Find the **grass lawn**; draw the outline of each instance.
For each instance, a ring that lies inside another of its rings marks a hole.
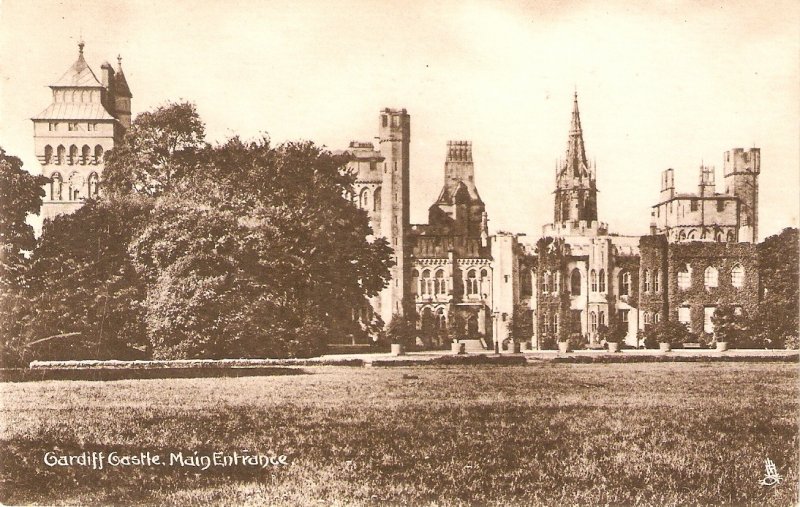
[[[659,505],[713,504],[794,505],[798,503],[798,365],[789,363],[637,363],[629,364],[546,364],[526,366],[467,366],[372,368],[308,367],[303,374],[260,377],[103,381],[55,381],[0,384],[0,502],[15,504],[41,503],[104,504],[137,503],[164,504],[412,504],[579,505],[614,504]],[[44,453],[77,454],[84,450],[136,454],[146,451],[167,456],[172,452],[208,454],[246,449],[253,453],[289,455],[290,465],[266,468],[150,466],[113,467],[96,470],[86,467],[47,467]],[[766,458],[773,460],[784,480],[776,486],[761,486]]]

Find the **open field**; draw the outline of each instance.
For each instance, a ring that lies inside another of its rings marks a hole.
[[[541,364],[521,366],[399,366],[392,368],[305,367],[295,375],[259,377],[128,380],[104,382],[54,381],[0,384],[2,411],[0,434],[0,501],[7,503],[283,504],[287,505],[396,503],[401,504],[622,504],[663,505],[707,504],[796,505],[798,474],[798,365],[789,363],[738,363]],[[47,467],[44,453],[77,454],[85,450],[134,455],[148,451],[157,455],[243,451],[289,455],[290,466],[210,468],[204,471],[189,466],[73,467]],[[760,486],[766,458],[774,461],[785,481],[772,487]]]

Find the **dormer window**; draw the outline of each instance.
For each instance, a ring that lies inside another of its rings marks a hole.
[[[76,122],[69,122],[68,125],[68,130],[71,131],[78,131],[79,129],[78,123]]]

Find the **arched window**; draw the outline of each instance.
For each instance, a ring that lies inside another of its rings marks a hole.
[[[717,232],[715,237],[715,241],[718,242],[723,242],[724,240],[723,233],[721,232]]]
[[[94,149],[94,164],[98,164],[102,163],[103,159],[103,149],[100,145],[96,145]]]
[[[546,294],[550,292],[550,280],[551,276],[549,271],[545,271],[543,274],[542,279],[542,293]]]
[[[599,272],[599,290],[602,294],[602,292],[606,292],[606,282],[605,273],[603,269],[602,268]]]
[[[735,240],[734,232],[733,231],[729,231],[727,234],[727,241],[730,242],[734,242]]]
[[[78,148],[75,144],[70,146],[69,155],[69,164],[74,165],[72,164],[76,164],[78,161]]]
[[[596,312],[592,311],[591,313],[590,311],[590,328],[591,332],[596,332],[597,330],[598,323],[597,322],[597,316]]]
[[[572,270],[570,278],[570,287],[572,295],[581,295],[581,272],[576,268]]]
[[[435,285],[434,283],[436,294],[446,294],[446,284],[443,270],[438,270],[435,275]]]
[[[73,201],[77,201],[80,196],[80,189],[81,187],[80,178],[77,172],[73,172],[70,176],[68,182],[68,190],[69,194],[67,200]]]
[[[590,273],[591,292],[598,292],[597,274],[595,270],[593,268]]]
[[[89,176],[87,181],[88,183],[88,193],[90,198],[97,198],[99,194],[99,178],[97,172],[92,172]]]
[[[44,151],[44,163],[46,164],[50,164],[52,160],[53,154],[53,149],[51,145],[46,145]]]
[[[685,231],[681,230],[678,237],[679,241],[682,241],[686,239],[686,235]]]
[[[486,269],[482,269],[480,273],[480,294],[488,294],[489,290],[489,273]]]
[[[477,295],[479,292],[478,281],[476,272],[474,269],[468,271],[467,276],[466,286],[467,290],[467,296]]]
[[[367,188],[363,188],[360,193],[359,202],[359,207],[362,209],[367,210],[368,208],[369,192]]]
[[[620,295],[625,296],[630,295],[631,283],[631,276],[629,272],[626,271],[621,274],[620,291]]]
[[[551,327],[551,323],[548,312],[543,312],[542,316],[543,330],[543,334],[548,335],[550,334]]]
[[[421,291],[420,285],[419,272],[417,269],[412,269],[411,275],[412,281],[411,288],[413,295],[419,295]]]
[[[679,271],[677,275],[677,279],[678,287],[683,290],[689,289],[691,287],[692,279],[692,271],[691,267],[687,263],[684,268]]]
[[[377,212],[381,211],[381,187],[377,187],[375,190],[374,194],[373,205],[373,212]]]
[[[558,335],[559,325],[559,319],[558,312],[554,312],[551,317],[552,319],[552,331],[554,335]]]
[[[693,229],[692,230],[688,232],[690,233],[686,235],[686,239],[694,239],[696,235],[696,231]]]
[[[426,295],[429,296],[433,294],[432,280],[430,270],[426,269],[422,272],[421,281],[421,291],[422,295]]]
[[[55,172],[51,174],[52,183],[51,181],[51,189],[50,194],[51,200],[55,201],[59,201],[63,198],[62,194],[63,190],[63,179],[59,172]]]
[[[561,287],[560,289],[561,281],[561,273],[557,270],[554,274],[553,279],[553,292],[556,293],[560,293]]]
[[[744,280],[744,268],[740,265],[737,264],[731,271],[731,283],[733,287],[739,288],[743,286]]]
[[[658,324],[660,319],[660,315],[658,312],[654,312],[652,318],[653,324]]]
[[[81,164],[85,165],[89,163],[89,159],[91,155],[91,150],[89,146],[85,144],[82,148],[81,157]]]
[[[445,313],[443,308],[439,308],[437,311],[437,317],[438,325],[440,330],[445,330],[447,327],[447,322]]]
[[[644,311],[642,315],[643,315],[643,322],[645,326],[650,325],[652,321],[651,320],[651,316],[650,312],[646,311]]]
[[[599,320],[598,325],[600,326],[604,326],[606,325],[605,320],[605,313],[602,311],[600,311],[599,314]]]
[[[59,164],[64,164],[65,160],[66,150],[64,146],[63,145],[59,145],[57,149],[57,159],[56,163]]]
[[[651,288],[651,277],[650,270],[645,269],[643,273],[643,292],[647,293],[650,292]]]
[[[704,284],[706,288],[713,288],[718,286],[718,272],[716,268],[710,266],[705,269],[704,275]]]
[[[653,270],[653,291],[656,292],[660,292],[660,272],[658,269],[654,269],[656,270]]]

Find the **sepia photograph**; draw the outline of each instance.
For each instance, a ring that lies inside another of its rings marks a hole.
[[[1,0],[0,16],[0,505],[672,506],[697,505],[794,506],[800,504],[800,7],[798,1],[690,0],[382,0]]]

